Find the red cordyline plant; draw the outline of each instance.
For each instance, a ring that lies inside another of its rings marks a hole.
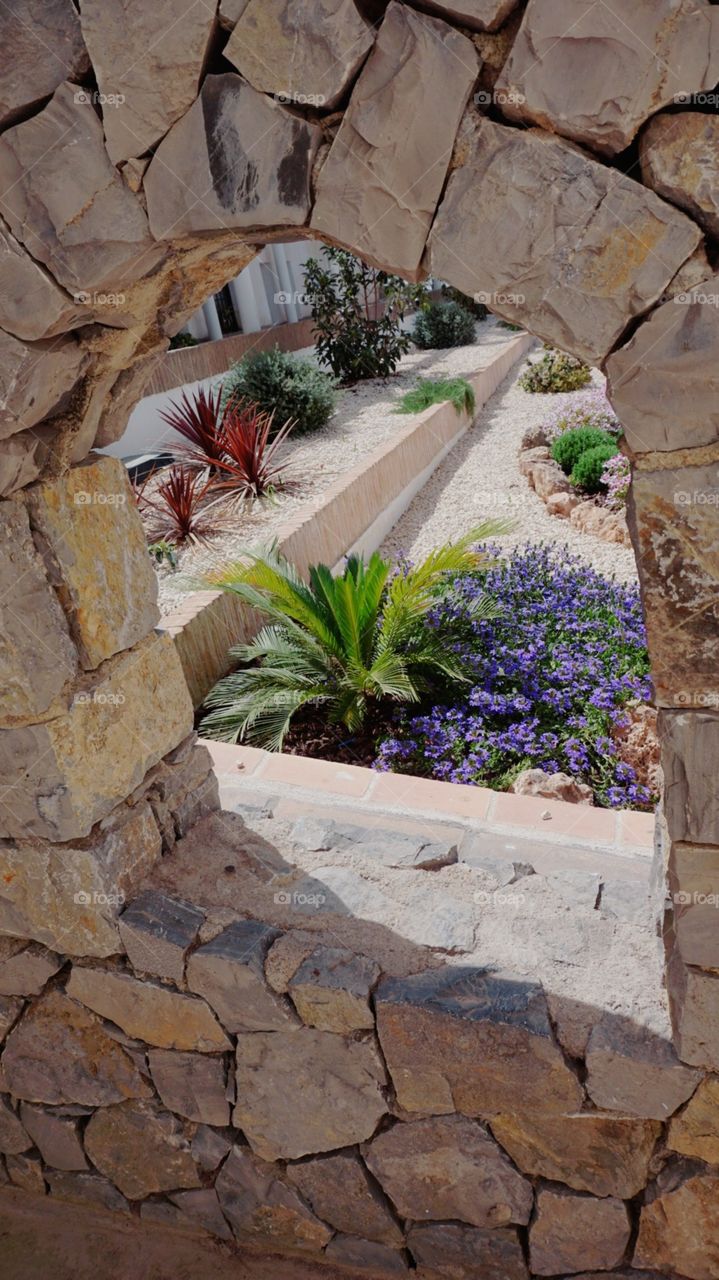
[[[177,451],[183,460],[205,467],[211,471],[218,463],[223,454],[221,401],[222,387],[221,383],[216,389],[199,387],[189,391],[184,391],[178,403],[171,401],[169,409],[160,411],[160,415],[164,421],[187,441],[187,445],[179,447]]]
[[[179,545],[188,541],[193,542],[205,541],[220,531],[220,524],[213,510],[219,500],[208,501],[214,490],[213,483],[199,471],[188,467],[177,466],[168,470],[150,497],[144,489],[141,496],[141,504],[147,523],[151,542],[166,542],[172,545]]]
[[[217,491],[232,491],[245,498],[258,498],[284,487],[283,465],[278,455],[294,424],[288,420],[271,439],[274,415],[264,412],[255,404],[231,403],[226,409],[222,424],[223,457],[217,462],[217,473],[211,484]]]

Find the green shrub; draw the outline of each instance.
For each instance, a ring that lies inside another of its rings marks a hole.
[[[570,482],[577,488],[591,494],[597,493],[603,488],[602,477],[606,463],[618,453],[616,445],[612,444],[598,444],[582,453],[575,464],[570,476]]]
[[[591,380],[591,369],[576,357],[554,350],[549,350],[535,363],[530,362],[528,368],[519,380],[520,387],[528,392],[558,393],[572,391],[582,388]]]
[[[601,445],[606,447],[611,446],[611,456],[618,451],[615,439],[604,429],[589,426],[576,428],[568,431],[556,439],[551,448],[551,456],[562,468],[566,475],[570,475],[579,459],[586,451]]]
[[[435,404],[450,401],[458,413],[466,413],[473,417],[476,407],[476,399],[474,391],[470,384],[462,378],[439,380],[421,379],[415,387],[403,395],[399,404],[395,411],[399,413],[419,413]]]
[[[179,332],[170,339],[169,346],[170,351],[189,347],[193,347],[198,344],[198,340],[189,333],[185,332]]]
[[[443,298],[453,301],[474,317],[478,321],[484,321],[490,313],[488,307],[482,302],[473,297],[462,292],[453,286],[442,284],[441,291]]]
[[[413,342],[421,349],[443,349],[471,344],[476,336],[475,320],[464,307],[453,301],[432,303],[416,317],[412,335]]]
[[[327,423],[335,408],[336,396],[334,379],[309,360],[293,357],[277,349],[251,354],[232,366],[224,380],[222,400],[223,410],[230,401],[250,401],[266,413],[274,413],[274,430],[278,431],[288,420],[294,421],[294,435],[316,431]]]

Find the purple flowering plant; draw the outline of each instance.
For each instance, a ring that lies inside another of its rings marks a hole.
[[[648,788],[639,783],[634,768],[621,759],[611,730],[626,723],[627,703],[648,700],[651,693],[645,635],[638,590],[607,580],[578,558],[545,545],[527,545],[480,571],[460,576],[430,616],[431,623],[472,672],[470,683],[448,687],[419,713],[398,712],[378,749],[375,769],[418,774],[446,781],[506,789],[519,771],[531,767],[566,772],[591,786],[601,806],[646,808],[655,801]],[[472,605],[484,592],[500,607],[495,617],[476,618]]]
[[[551,410],[547,418],[541,425],[550,444],[567,431],[583,427],[593,427],[607,431],[618,436],[621,432],[621,426],[606,396],[604,389],[595,386],[588,391],[572,395],[569,406],[561,404]]]

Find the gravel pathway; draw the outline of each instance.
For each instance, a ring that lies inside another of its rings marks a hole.
[[[421,377],[470,376],[485,366],[500,347],[512,339],[514,334],[499,327],[493,318],[477,325],[477,343],[444,351],[411,351],[403,357],[394,377],[360,383],[341,392],[337,411],[325,428],[288,446],[288,476],[297,481],[295,487],[271,501],[257,503],[245,510],[234,506],[225,518],[229,530],[208,544],[187,547],[179,553],[179,574],[162,567],[158,570],[160,610],[165,616],[182,604],[187,592],[186,577],[198,575],[218,561],[232,559],[248,546],[270,541],[280,525],[290,519],[302,505],[317,499],[342,475],[356,466],[391,435],[407,426],[412,418],[392,412],[397,401]],[[313,358],[314,348],[298,351],[295,355]]]
[[[550,542],[568,548],[606,576],[628,584],[638,578],[633,550],[594,538],[574,528],[568,521],[551,516],[518,469],[518,453],[525,430],[541,423],[556,406],[560,398],[569,402],[582,392],[557,395],[525,392],[516,383],[527,362],[516,366],[480,412],[475,423],[444,460],[387,537],[382,548],[383,554],[394,558],[402,554],[417,560],[441,543],[461,535],[472,524],[491,517],[511,517],[516,524],[512,532],[502,538],[502,546],[514,546],[529,542]],[[601,388],[605,382],[599,371],[593,371],[593,382]]]

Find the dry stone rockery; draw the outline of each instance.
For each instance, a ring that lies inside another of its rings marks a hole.
[[[204,1238],[229,1256],[247,1246],[380,1277],[416,1274],[424,1280],[528,1280],[529,1276],[614,1275],[622,1280],[656,1273],[714,1280],[719,1246],[719,1132],[716,1077],[681,1063],[669,1044],[618,1015],[604,1014],[582,1047],[558,1041],[544,989],[531,979],[417,952],[419,971],[408,977],[387,976],[373,957],[301,930],[287,930],[236,915],[227,923],[206,909],[152,887],[139,893],[119,917],[119,952],[107,960],[71,960],[36,943],[0,942],[0,1180],[24,1191],[140,1219]]]

